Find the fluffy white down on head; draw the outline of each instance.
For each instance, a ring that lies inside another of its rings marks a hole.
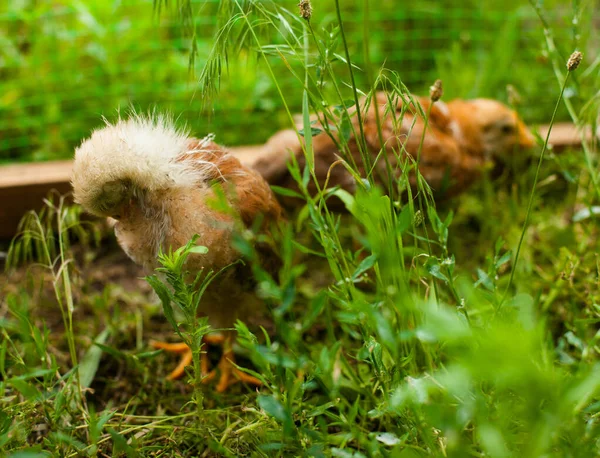
[[[128,180],[134,184],[150,191],[176,187],[185,187],[192,186],[203,179],[201,168],[191,166],[190,161],[176,161],[180,156],[188,151],[190,139],[188,130],[175,127],[173,120],[166,115],[151,115],[145,116],[134,114],[128,120],[119,119],[116,123],[112,124],[105,120],[106,125],[98,129],[76,149],[72,177],[75,201],[86,207],[92,206],[95,198],[106,183],[122,180]]]

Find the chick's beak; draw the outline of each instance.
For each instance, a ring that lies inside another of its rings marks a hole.
[[[524,149],[528,149],[533,147],[537,144],[534,136],[523,122],[519,120],[517,124],[518,142],[520,148]]]

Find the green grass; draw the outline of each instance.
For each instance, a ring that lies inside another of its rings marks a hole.
[[[581,150],[535,152],[532,157],[515,157],[469,192],[449,202],[432,202],[425,183],[419,182],[418,196],[409,195],[405,177],[384,191],[372,185],[370,176],[355,197],[337,190],[324,190],[314,197],[305,190],[313,171],[290,168],[307,205],[289,216],[290,225],[273,239],[283,257],[283,266],[275,279],[253,265],[266,306],[263,313],[237,325],[239,365],[253,369],[265,382],[258,394],[239,385],[223,396],[198,384],[197,360],[184,381],[170,382],[163,378],[176,361],[149,348],[148,340],[177,338],[172,325],[183,322],[182,335],[195,347],[204,325],[192,312],[199,297],[185,282],[181,262],[186,250],[163,255],[163,273],[177,294],[170,296],[158,277],[149,280],[162,298],[162,307],[138,268],[127,261],[102,223],[81,219],[80,210],[54,198],[40,215],[32,214],[23,222],[23,235],[10,248],[11,269],[4,278],[0,320],[0,372],[1,376],[0,449],[8,456],[165,456],[508,457],[587,457],[600,455],[598,333],[600,310],[598,243],[596,168],[597,143],[588,141]],[[373,26],[366,18],[360,30],[363,49],[352,49],[350,10],[330,16],[334,37],[317,25],[321,7],[315,1],[312,26],[273,4],[224,2],[218,19],[227,32],[211,42],[217,52],[205,55],[201,83],[213,82],[226,53],[256,53],[254,66],[268,81],[283,120],[302,110],[306,133],[310,132],[309,110],[337,121],[341,132],[356,92],[370,93],[376,83],[399,95],[406,93],[403,76],[381,68],[371,43]],[[562,40],[565,30],[551,28],[544,40],[541,22],[535,23],[540,45],[556,68],[536,81],[537,74],[517,66],[502,77],[490,71],[479,76],[487,88],[515,80],[528,81],[520,96],[526,101],[537,100],[526,90],[552,78],[551,101],[580,124],[595,122],[597,73],[592,32],[580,24],[574,32],[588,58],[568,79],[564,99],[561,94],[571,42]],[[456,50],[454,66],[444,77],[445,86],[469,88],[473,83]],[[484,51],[486,62],[511,62],[507,49],[499,46]],[[343,200],[349,212],[339,215],[328,210],[326,201],[333,195]],[[573,13],[586,17],[591,5],[575,2]],[[235,242],[244,253],[251,253],[252,247],[242,237]],[[224,75],[217,99],[222,97],[231,76]],[[500,35],[515,33],[509,20]],[[406,173],[416,165],[405,161]]]

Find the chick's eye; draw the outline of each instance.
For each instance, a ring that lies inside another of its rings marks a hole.
[[[501,132],[504,134],[510,134],[514,132],[514,126],[510,125],[503,125],[501,128]]]

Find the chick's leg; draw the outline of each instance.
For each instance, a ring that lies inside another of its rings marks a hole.
[[[157,349],[161,349],[167,352],[181,354],[182,356],[179,364],[166,378],[170,380],[175,380],[181,378],[185,372],[185,367],[191,364],[193,357],[191,349],[184,343],[171,343],[155,341],[150,344]],[[201,370],[203,375],[209,375],[209,361],[207,353],[203,351],[200,356]],[[214,344],[222,342],[224,340],[222,336],[206,336],[202,339],[204,344]]]
[[[216,374],[215,370],[210,371],[209,367],[210,363],[208,356],[208,352],[204,351],[201,355],[201,371],[203,376],[202,383],[207,384],[214,379]],[[224,336],[221,334],[208,334],[203,337],[203,341],[204,345],[222,345],[225,340]]]
[[[227,336],[224,340],[222,357],[218,365],[220,372],[220,377],[216,389],[219,392],[224,392],[233,384],[239,381],[256,386],[261,386],[262,382],[258,379],[242,371],[235,366],[235,359],[231,344],[231,337]]]
[[[225,392],[230,386],[239,381],[256,386],[262,385],[261,381],[255,377],[249,375],[235,367],[235,358],[232,348],[231,335],[224,336],[220,334],[211,334],[203,337],[203,345],[223,345],[223,351],[222,356],[218,364],[220,374],[216,389],[219,392]],[[181,378],[185,371],[185,367],[192,363],[192,350],[184,343],[170,343],[153,341],[151,344],[154,348],[161,349],[167,352],[181,354],[182,356],[179,364],[167,378],[171,380]],[[205,350],[200,355],[201,370],[204,377],[201,383],[206,384],[213,380],[217,374],[216,368],[209,372],[209,359]]]
[[[167,376],[167,379],[172,380],[180,378],[184,373],[185,367],[191,364],[192,360],[192,350],[184,343],[170,343],[157,341],[153,341],[151,344],[153,348],[160,349],[171,353],[182,354],[179,365]]]

